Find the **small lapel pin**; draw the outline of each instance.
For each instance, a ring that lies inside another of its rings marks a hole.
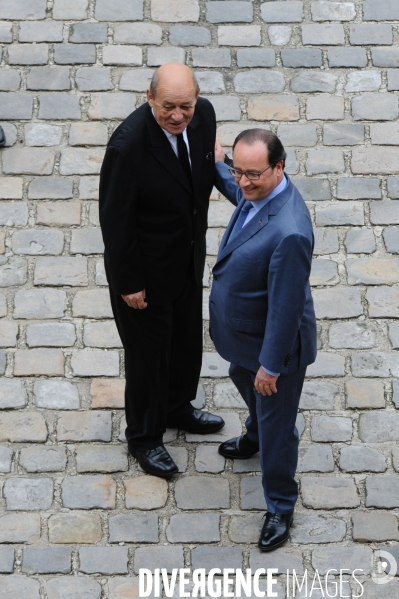
[[[206,159],[209,160],[213,160],[214,156],[214,153],[213,152],[209,152],[206,156]]]
[[[259,223],[260,226],[262,224],[262,220],[260,220]]]

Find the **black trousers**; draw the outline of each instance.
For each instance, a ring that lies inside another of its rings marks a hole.
[[[154,448],[162,444],[162,438],[166,428],[177,415],[192,413],[193,408],[190,402],[195,399],[201,369],[203,341],[202,332],[202,287],[196,284],[194,270],[191,264],[187,277],[186,284],[177,298],[172,301],[167,301],[162,305],[149,305],[144,309],[140,310],[129,307],[122,298],[110,289],[111,302],[114,316],[125,352],[125,405],[127,425],[126,438],[130,443],[139,447]]]

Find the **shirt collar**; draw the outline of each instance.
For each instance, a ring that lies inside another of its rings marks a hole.
[[[284,176],[281,182],[274,189],[270,194],[263,199],[255,202],[250,202],[255,210],[258,211],[271,201],[271,200],[283,191],[286,187],[288,183],[285,173],[284,172]]]

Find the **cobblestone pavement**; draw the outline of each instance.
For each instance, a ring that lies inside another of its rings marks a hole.
[[[360,592],[349,570],[363,568],[364,598],[399,598],[398,578],[383,586],[371,581],[372,557],[377,549],[388,549],[399,560],[399,410],[399,109],[399,0],[310,1],[124,0],[0,0],[0,121],[7,135],[7,147],[0,150],[0,442],[0,599],[119,599],[137,596],[137,577],[139,568],[180,567],[279,568],[278,597],[287,596],[285,569],[324,573],[330,568],[345,568],[355,597]],[[319,356],[309,369],[298,417],[301,440],[298,473],[300,496],[290,543],[269,555],[261,555],[255,547],[264,511],[258,459],[232,463],[217,455],[217,443],[240,433],[246,410],[227,376],[227,365],[215,352],[207,332],[207,301],[211,269],[224,228],[232,211],[227,200],[212,194],[207,265],[204,281],[205,354],[197,405],[222,413],[228,423],[220,434],[202,437],[169,430],[165,442],[181,471],[168,482],[144,475],[127,455],[123,437],[123,353],[111,315],[102,258],[103,245],[98,220],[98,175],[106,143],[115,126],[145,99],[144,93],[155,67],[170,60],[185,61],[195,69],[203,93],[214,104],[219,122],[218,137],[227,149],[240,130],[258,125],[277,132],[288,150],[287,170],[307,200],[315,226],[316,245],[312,282],[319,327]],[[340,594],[349,596],[348,583]]]

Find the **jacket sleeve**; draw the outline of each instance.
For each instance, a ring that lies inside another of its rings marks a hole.
[[[305,235],[298,233],[285,237],[276,248],[271,258],[268,276],[268,309],[264,339],[259,359],[260,364],[272,372],[282,372],[284,368],[284,362],[291,351],[298,333],[305,306],[307,289],[309,282],[312,260],[312,244]]]
[[[216,171],[215,186],[218,190],[221,193],[233,204],[234,204],[236,207],[242,198],[242,192],[240,188],[228,170],[229,166],[223,162],[219,161],[215,163]]]
[[[117,147],[109,146],[106,152],[100,175],[99,205],[100,221],[105,249],[106,262],[110,285],[117,294],[127,294],[139,292],[145,288],[145,282],[137,230],[137,215],[138,193],[137,185],[129,158]]]

